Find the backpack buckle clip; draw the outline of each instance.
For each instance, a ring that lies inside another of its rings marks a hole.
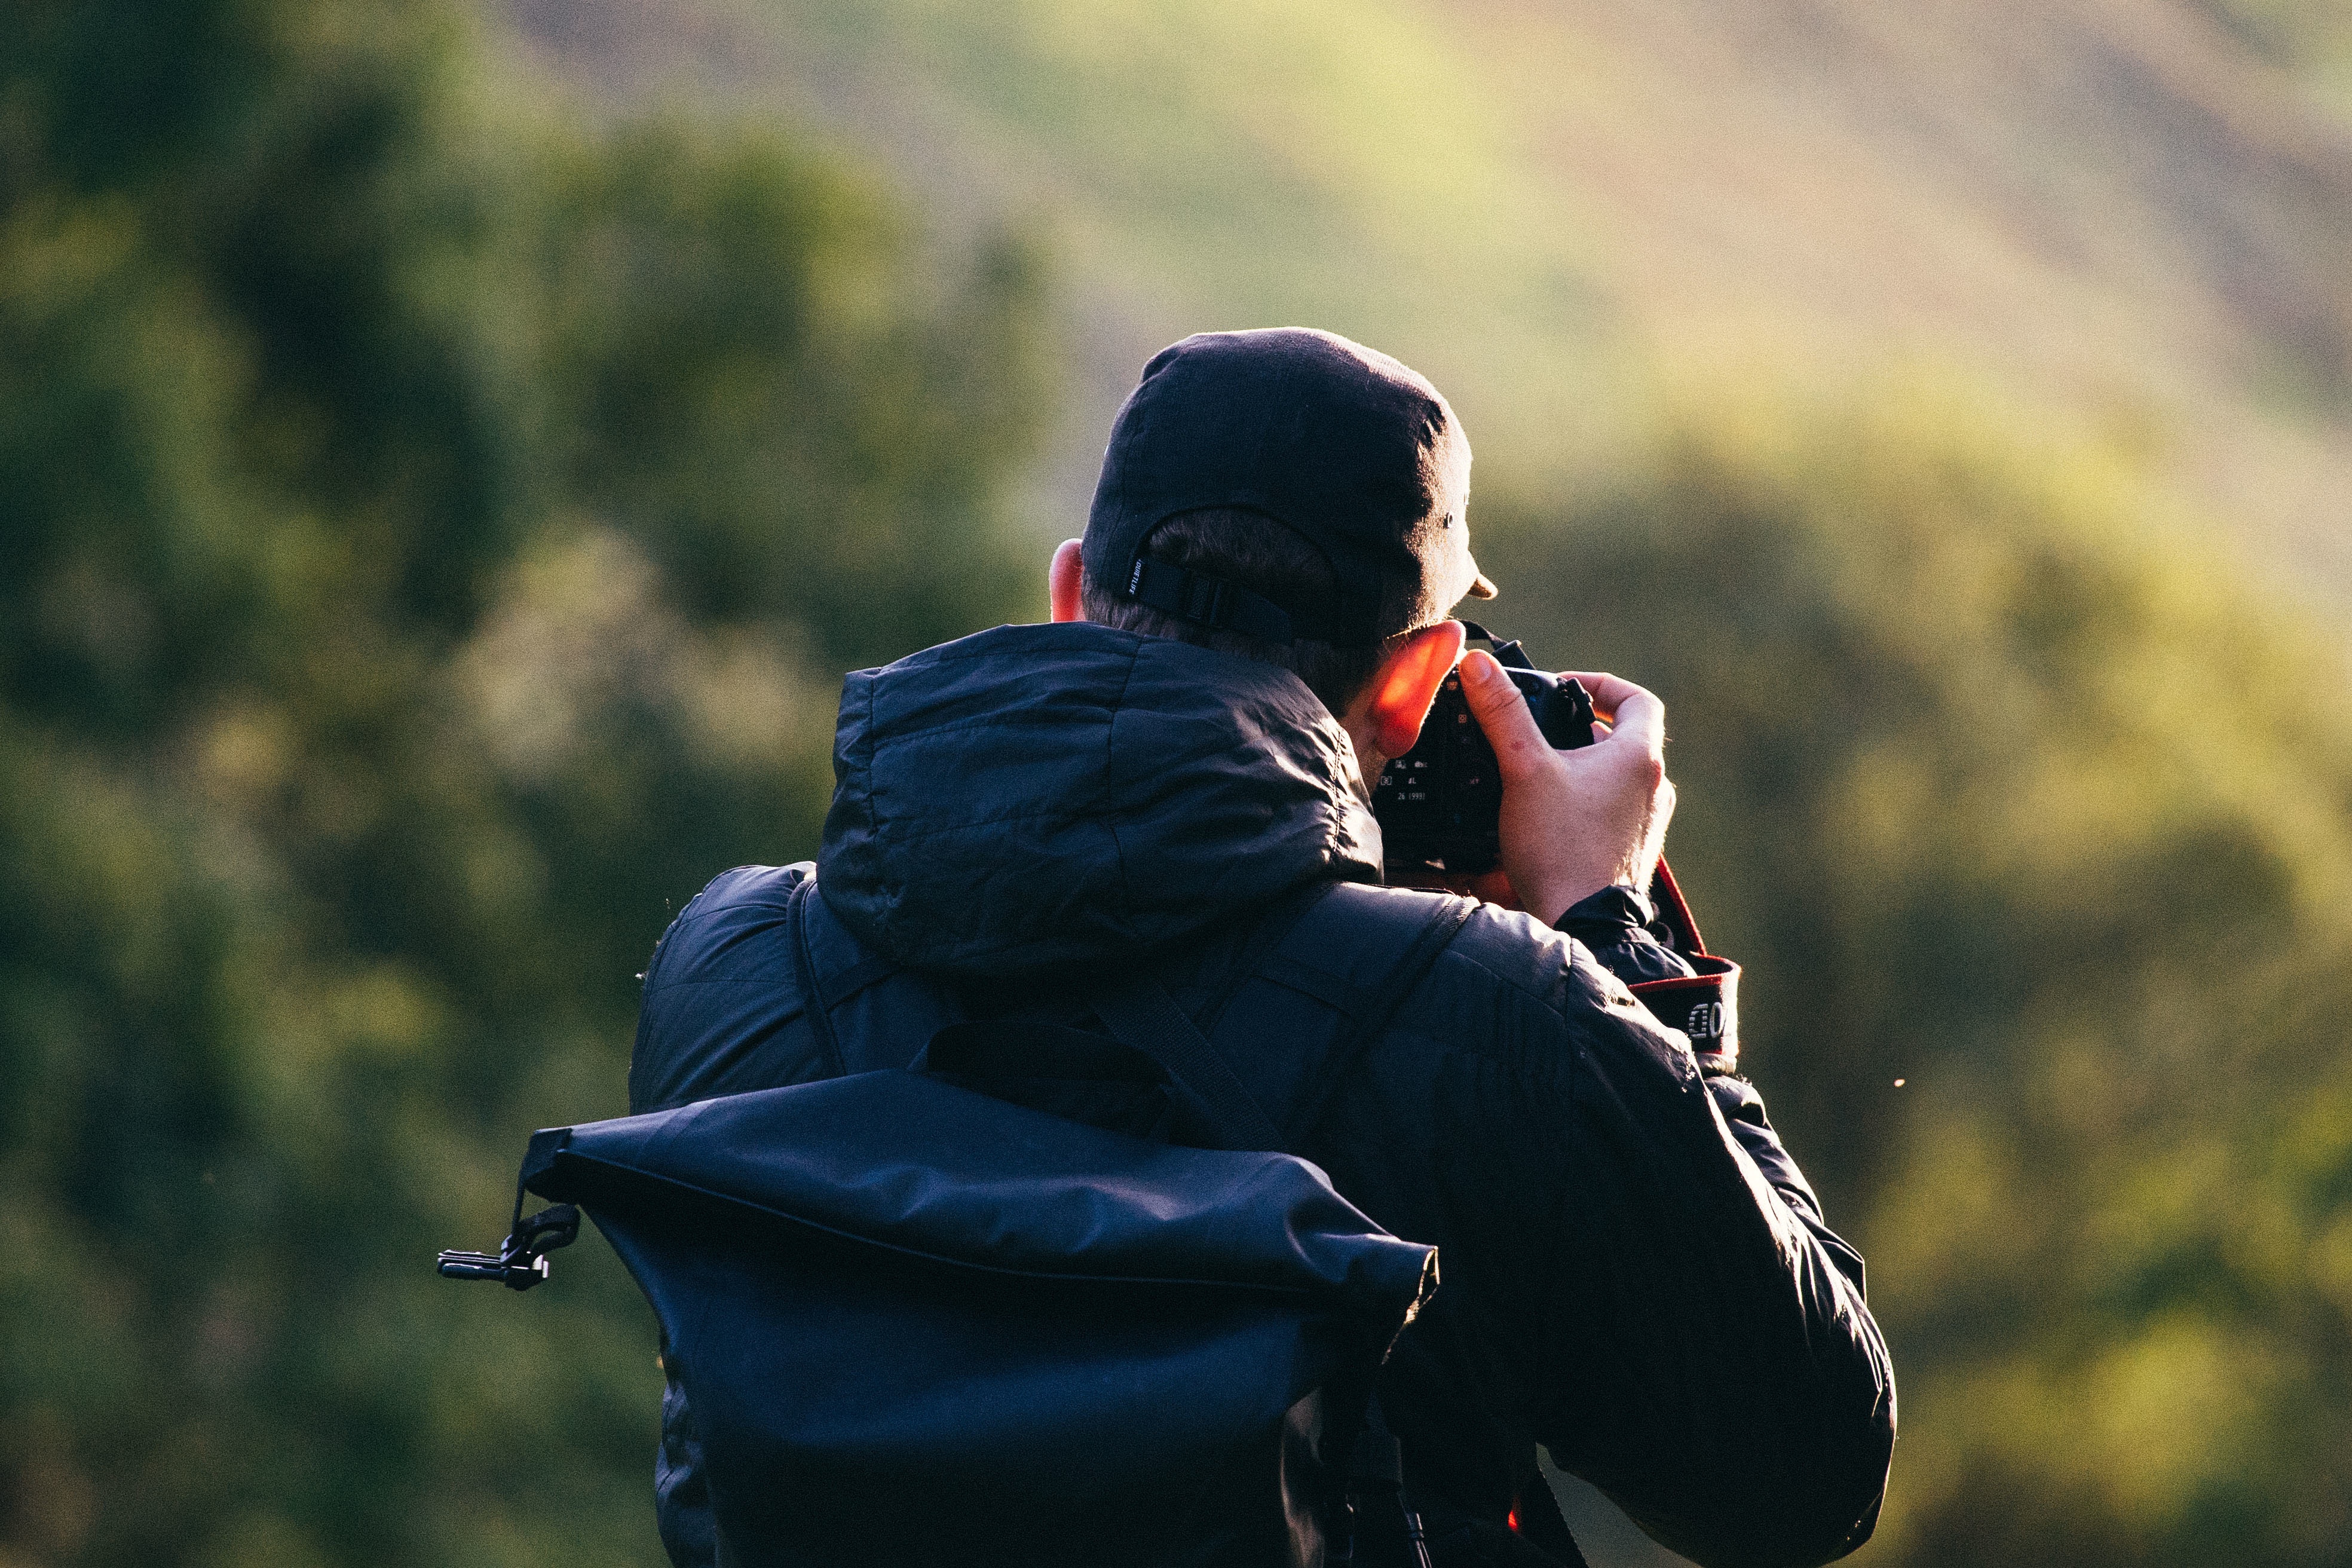
[[[526,1290],[551,1277],[551,1265],[546,1254],[574,1242],[580,1228],[580,1215],[576,1205],[562,1203],[526,1218],[519,1218],[498,1254],[445,1249],[438,1256],[437,1273],[453,1279],[499,1282],[515,1290]]]

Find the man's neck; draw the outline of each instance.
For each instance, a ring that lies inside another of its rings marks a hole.
[[[1358,765],[1357,792],[1367,805],[1370,805],[1372,786],[1380,777],[1390,759],[1378,749],[1369,722],[1351,712],[1341,717],[1341,728],[1348,736]]]
[[[1377,742],[1377,729],[1367,693],[1360,693],[1344,711],[1337,716],[1343,730],[1349,738],[1367,789],[1381,774],[1391,757],[1381,750]]]

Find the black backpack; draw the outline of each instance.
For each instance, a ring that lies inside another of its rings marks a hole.
[[[1308,1131],[1324,1098],[1470,915],[1474,901],[1338,887],[1311,892],[1365,906],[1349,928],[1397,952],[1380,992],[1361,1001],[1285,1136],[1157,980],[1147,974],[1107,986],[1090,1000],[1116,1038],[1013,1018],[941,1029],[910,1067],[719,1098],[673,1110],[534,1134],[519,1176],[515,1225],[499,1254],[444,1253],[442,1273],[530,1287],[589,1212],[649,1299],[694,1415],[726,1562],[751,1565],[1337,1564],[1350,1560],[1358,1509],[1402,1505],[1396,1444],[1380,1423],[1372,1375],[1437,1280],[1435,1250],[1390,1236],[1336,1193],[1318,1167],[1281,1150]],[[1401,1521],[1422,1562],[1419,1522],[1406,1505]],[[524,1219],[525,1192],[561,1206]]]

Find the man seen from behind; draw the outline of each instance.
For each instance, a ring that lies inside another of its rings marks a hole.
[[[1394,1347],[1377,1390],[1438,1564],[1574,1560],[1537,1465],[1537,1447],[1605,1492],[1658,1541],[1708,1568],[1822,1563],[1855,1549],[1875,1524],[1895,1430],[1894,1383],[1854,1251],[1835,1235],[1735,1063],[1661,1024],[1627,988],[1691,972],[1650,930],[1649,889],[1673,806],[1659,700],[1613,675],[1581,674],[1609,727],[1590,747],[1555,752],[1491,656],[1464,653],[1458,600],[1494,594],[1468,549],[1469,447],[1446,401],[1399,362],[1328,333],[1290,329],[1193,336],[1154,357],[1115,424],[1085,535],[1053,554],[1048,624],[999,627],[847,679],[835,754],[837,789],[816,863],[724,873],[678,915],[650,964],[630,1086],[632,1112],[907,1063],[944,1026],[1016,1015],[1099,1032],[1086,998],[1105,972],[1156,973],[1270,1117],[1345,1197],[1394,1235],[1439,1248],[1443,1284]],[[1356,997],[1377,986],[1349,931],[1318,911],[1333,884],[1382,881],[1381,837],[1366,784],[1412,744],[1457,660],[1468,705],[1495,747],[1502,782],[1501,865],[1475,912],[1299,1126],[1322,1042]],[[664,1542],[680,1568],[721,1561],[684,1390],[671,1386],[656,1479]],[[799,939],[781,918],[790,889],[816,878]]]

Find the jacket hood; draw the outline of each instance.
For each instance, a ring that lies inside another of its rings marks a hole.
[[[1174,641],[1080,622],[999,627],[845,678],[835,752],[835,790],[819,855],[819,890],[832,912],[892,963],[960,976],[994,976],[1126,958],[1169,945],[1310,879],[1380,880],[1381,840],[1347,733],[1305,685],[1287,670]]]

